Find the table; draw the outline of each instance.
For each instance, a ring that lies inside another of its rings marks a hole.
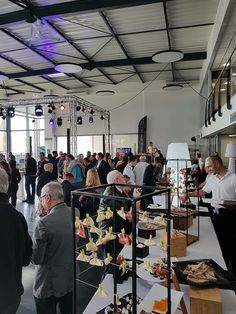
[[[178,258],[179,261],[190,260],[188,259],[210,258],[214,259],[222,268],[226,269],[225,263],[221,253],[221,251],[213,226],[210,217],[200,217],[200,240],[187,247],[187,256],[185,257]],[[235,293],[230,290],[221,290],[222,304],[222,314],[235,314],[236,304],[236,300]],[[94,296],[83,313],[88,314],[93,314],[110,304],[113,300],[113,294],[110,292],[110,297],[105,299],[100,297]],[[137,279],[137,292],[139,297],[144,298],[152,286],[146,281],[141,279]],[[121,285],[118,283],[118,293],[120,297],[132,291],[132,279],[130,278]],[[184,298],[188,313],[190,313],[189,306],[189,285],[180,285],[181,289],[184,293]],[[113,285],[113,280],[112,275],[107,275],[103,282],[104,288],[108,293]],[[150,247],[150,253],[148,257],[150,258],[160,256],[157,254],[161,254],[161,250],[157,247]],[[131,260],[131,246],[125,246],[121,253],[127,258]],[[189,233],[195,232],[197,227],[197,223],[194,223],[189,229]],[[164,230],[158,230],[157,235],[157,239],[163,231]],[[182,311],[178,310],[174,313],[177,314],[182,313]]]

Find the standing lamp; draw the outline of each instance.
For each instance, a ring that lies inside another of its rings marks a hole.
[[[190,168],[191,166],[190,156],[188,147],[187,143],[172,143],[168,145],[166,160],[167,158],[167,167],[174,169],[175,169],[175,173],[174,184],[177,190],[177,200],[173,203],[178,207],[180,207],[180,200],[179,193],[180,188],[182,188],[187,194],[187,168]],[[198,222],[198,236],[192,235],[191,236],[188,232],[188,227],[186,233],[186,237],[187,245],[191,244],[199,239],[199,219]],[[190,205],[193,205],[186,202],[185,206],[183,207],[186,207],[186,224],[188,220],[188,211],[190,207],[191,209]],[[184,179],[180,172],[181,169],[185,169],[186,173],[185,172],[185,177]]]
[[[236,149],[236,144],[228,143],[226,147],[225,156],[229,158],[228,169],[230,172],[235,173],[235,165]]]

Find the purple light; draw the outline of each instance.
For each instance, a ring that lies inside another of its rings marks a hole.
[[[50,118],[49,123],[49,125],[53,126],[54,124],[54,119],[52,118]]]

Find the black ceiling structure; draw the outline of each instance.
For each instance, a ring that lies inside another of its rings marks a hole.
[[[46,92],[49,83],[66,91],[77,88],[88,88],[101,84],[107,84],[116,85],[125,81],[146,82],[152,80],[155,74],[162,69],[161,65],[152,61],[152,53],[167,49],[179,49],[183,51],[184,57],[179,64],[172,64],[162,73],[166,73],[163,79],[176,81],[181,79],[177,72],[182,71],[188,80],[198,80],[203,61],[207,58],[206,44],[195,44],[189,33],[195,34],[196,31],[209,34],[214,24],[214,14],[210,17],[206,9],[205,17],[200,17],[191,23],[185,18],[195,0],[173,0],[112,0],[55,1],[47,1],[47,6],[43,0],[3,0],[0,17],[0,39],[4,44],[0,49],[0,73],[10,78],[1,87],[10,90],[15,88],[14,93],[22,91]],[[63,77],[56,77],[55,65],[68,62],[80,65],[83,69],[82,73],[67,74]],[[176,18],[175,10],[182,1],[187,2],[184,8],[180,5]],[[36,28],[37,34],[32,34],[32,28]],[[213,11],[209,4],[209,12]],[[185,33],[189,38],[188,42]],[[129,15],[133,11],[133,16]],[[39,21],[38,25],[34,24]]]

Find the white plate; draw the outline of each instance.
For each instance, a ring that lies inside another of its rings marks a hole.
[[[155,300],[159,300],[167,297],[167,288],[164,287],[158,284],[155,284],[150,290],[146,296],[143,300],[138,306],[138,314],[143,310],[150,312],[152,311],[152,305]],[[181,299],[183,295],[183,292],[176,291],[171,289],[171,313],[175,313],[177,309]]]
[[[159,259],[161,258],[147,258],[143,260],[145,262],[139,265],[138,264],[137,271],[137,275],[141,278],[147,281],[157,283],[163,282],[166,279],[160,279],[160,277],[154,277],[149,271],[144,268],[144,264],[147,262],[150,262],[151,264],[156,263],[161,260]]]

